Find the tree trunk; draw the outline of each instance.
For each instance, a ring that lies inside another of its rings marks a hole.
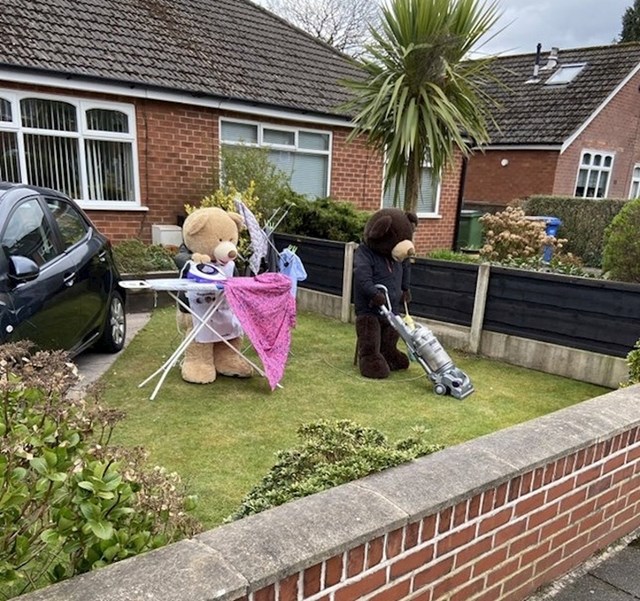
[[[404,205],[404,211],[417,213],[417,208],[420,189],[421,161],[421,155],[414,150],[411,151],[407,165]]]

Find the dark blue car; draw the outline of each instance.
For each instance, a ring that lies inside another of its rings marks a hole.
[[[0,343],[28,339],[42,349],[64,349],[74,356],[91,346],[107,352],[118,352],[124,345],[126,326],[123,291],[119,287],[119,274],[113,257],[109,240],[99,232],[83,211],[67,196],[50,189],[0,182]]]

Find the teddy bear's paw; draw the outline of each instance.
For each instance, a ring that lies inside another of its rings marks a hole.
[[[184,361],[181,370],[182,379],[190,383],[203,384],[208,384],[214,382],[216,379],[217,373],[215,368],[213,365],[200,362],[190,361]]]
[[[367,378],[378,379],[383,379],[388,377],[390,373],[390,369],[388,364],[382,355],[372,355],[372,356],[359,357],[359,369],[362,376]]]
[[[218,368],[218,372],[222,375],[230,377],[247,378],[251,377],[253,374],[253,370],[251,366],[244,361],[242,365],[238,365],[232,368],[223,370]]]
[[[240,339],[235,339],[228,342],[234,347],[232,349],[223,342],[219,342],[214,345],[214,359],[215,367],[219,374],[231,377],[247,378],[253,376],[253,368],[239,353],[239,349],[241,345]]]
[[[405,370],[409,368],[410,363],[409,359],[406,354],[394,349],[394,351],[384,356],[391,371]]]

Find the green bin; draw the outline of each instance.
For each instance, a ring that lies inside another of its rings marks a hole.
[[[484,212],[477,210],[462,210],[460,215],[458,235],[456,246],[457,250],[464,249],[481,249],[483,242],[483,227],[480,219]]]

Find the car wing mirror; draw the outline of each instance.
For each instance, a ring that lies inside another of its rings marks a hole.
[[[19,284],[33,280],[37,278],[40,272],[39,266],[32,260],[23,256],[11,256],[9,259],[9,278],[14,284]]]

